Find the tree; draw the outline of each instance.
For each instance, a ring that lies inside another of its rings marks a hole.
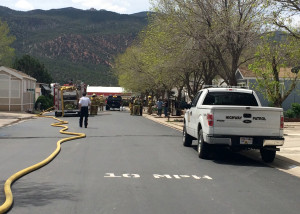
[[[168,28],[168,24],[158,24],[154,18],[151,18],[150,23],[144,31],[140,33],[138,38],[134,45],[127,49],[125,53],[117,57],[115,64],[115,68],[117,71],[119,78],[119,84],[122,86],[131,90],[146,93],[155,94],[158,96],[162,96],[165,91],[170,91],[178,81],[178,79],[173,64],[169,62],[175,58],[178,52],[174,50],[174,36]]]
[[[46,69],[43,63],[42,65],[38,60],[34,58],[29,55],[25,55],[21,58],[16,58],[13,64],[13,68],[17,70],[19,70],[27,74],[36,79],[37,79],[37,82],[44,83],[50,83],[52,82],[52,78],[48,71]]]
[[[300,56],[300,45],[299,41],[286,34],[284,41],[278,41],[274,40],[274,34],[270,34],[262,37],[263,43],[257,47],[256,58],[255,62],[248,67],[256,74],[257,85],[256,83],[256,89],[262,93],[273,106],[280,107],[285,100],[295,88],[299,78],[299,74],[297,68],[296,71],[298,72],[292,72],[286,67],[293,67],[298,64],[298,60]],[[281,79],[289,81],[289,84],[282,85]]]
[[[266,0],[266,6],[270,8],[271,13],[269,17],[271,17],[271,22],[278,26],[280,28],[288,32],[293,36],[298,39],[300,39],[300,36],[299,27],[296,27],[293,22],[293,18],[300,15],[300,1],[298,0]]]
[[[218,0],[214,1],[208,0],[157,0],[156,9],[161,14],[167,13],[177,18],[177,22],[181,24],[187,36],[198,42],[198,46],[202,53],[206,55],[207,59],[211,59],[219,74],[225,81],[228,85],[237,85],[235,75],[237,68],[252,59],[253,55],[248,55],[249,49],[253,49],[256,40],[261,30],[262,16],[265,8],[262,7],[262,1],[252,0]]]
[[[9,34],[9,28],[6,22],[2,22],[0,18],[0,66],[2,65],[6,66],[10,66],[13,58],[14,56],[14,49],[9,46],[15,41],[15,37],[10,35]]]
[[[146,78],[157,91],[169,91],[176,86],[179,89],[186,88],[191,99],[204,84],[212,85],[214,79],[217,75],[221,76],[227,84],[232,85],[237,84],[235,75],[237,68],[254,58],[251,50],[253,50],[261,30],[262,16],[264,8],[260,6],[262,0],[219,0],[215,1],[205,0],[153,0],[153,7],[156,13],[150,19],[150,23],[144,31],[140,34],[137,42],[138,50],[125,53],[130,60],[122,60],[122,66],[118,66],[120,80],[121,80],[125,86],[125,81],[130,82],[137,81],[145,83]],[[130,68],[125,76],[125,69]],[[150,84],[143,84],[145,88]],[[130,58],[127,54],[132,55]]]

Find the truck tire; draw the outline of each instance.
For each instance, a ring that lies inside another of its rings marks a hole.
[[[184,123],[183,132],[183,145],[186,147],[191,147],[193,139],[193,137],[188,134],[187,134],[186,130],[186,126]]]
[[[260,152],[262,160],[267,163],[270,163],[274,161],[276,155],[276,151],[275,148],[270,150],[271,149],[263,148],[259,150],[261,151]]]
[[[208,158],[210,154],[210,145],[208,145],[205,141],[204,143],[203,133],[202,129],[200,129],[198,135],[198,145],[197,150],[199,158],[204,159],[208,159]]]
[[[55,112],[55,117],[61,117],[62,116],[62,112]]]

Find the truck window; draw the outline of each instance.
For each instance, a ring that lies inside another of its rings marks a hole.
[[[201,94],[202,94],[202,90],[201,92],[198,92],[194,98],[192,102],[191,107],[196,107],[196,106]]]
[[[236,92],[209,92],[206,96],[204,101],[203,104],[204,105],[226,105],[245,106],[258,106],[257,100],[253,94]]]

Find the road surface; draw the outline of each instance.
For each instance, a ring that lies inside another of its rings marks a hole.
[[[8,213],[13,214],[46,214],[61,213],[80,214],[84,213],[95,214],[151,214],[155,213],[168,214],[200,213],[211,214],[221,213],[226,214],[259,214],[265,214],[299,213],[300,207],[300,179],[247,157],[224,150],[220,152],[211,160],[203,160],[198,158],[195,147],[187,148],[182,146],[181,133],[175,130],[138,116],[130,116],[128,112],[108,111],[89,118],[89,125],[87,129],[78,127],[78,117],[64,117],[63,119],[69,121],[69,131],[86,133],[86,138],[63,143],[61,151],[57,157],[46,166],[23,177],[13,184],[14,205]],[[38,118],[0,129],[0,203],[4,203],[3,187],[5,180],[10,176],[18,171],[43,160],[55,150],[57,141],[65,136],[58,133],[60,128],[50,127],[54,120],[46,118]]]

